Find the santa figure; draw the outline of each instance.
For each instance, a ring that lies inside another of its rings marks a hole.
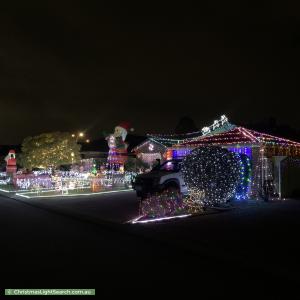
[[[114,136],[116,140],[116,144],[117,148],[122,149],[126,149],[127,151],[128,145],[125,141],[129,130],[133,132],[133,128],[130,128],[130,123],[128,122],[123,122],[116,126],[115,129]]]
[[[12,175],[16,174],[17,168],[16,155],[15,150],[10,150],[8,154],[5,158],[6,164],[6,171],[7,175],[14,176]]]
[[[130,122],[121,122],[120,124],[115,127],[114,133],[110,135],[106,138],[108,142],[108,145],[110,149],[109,153],[108,162],[111,164],[115,164],[124,165],[127,159],[127,153],[128,143],[125,142],[127,135],[129,130],[132,131],[134,130],[130,127]]]

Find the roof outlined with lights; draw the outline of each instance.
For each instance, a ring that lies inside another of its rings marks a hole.
[[[186,141],[180,144],[179,146],[195,147],[200,146],[225,145],[237,145],[242,144],[262,146],[271,146],[294,147],[300,147],[300,143],[283,138],[278,137],[248,129],[243,127],[235,127],[230,130],[225,132],[224,132],[206,136],[202,136],[198,138],[191,141]]]

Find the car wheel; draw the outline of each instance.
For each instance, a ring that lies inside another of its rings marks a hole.
[[[179,193],[180,191],[178,186],[174,184],[175,185],[170,185],[165,187],[164,190],[165,191],[167,191],[173,193]]]

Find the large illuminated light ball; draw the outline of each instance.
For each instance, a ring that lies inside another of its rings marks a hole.
[[[212,147],[202,147],[194,149],[190,154],[183,159],[182,166],[182,171],[184,179],[191,193],[198,193],[202,195],[201,201],[203,206],[212,206],[227,202],[230,198],[234,197],[241,178],[241,163],[240,156],[237,154],[220,147],[210,146]]]

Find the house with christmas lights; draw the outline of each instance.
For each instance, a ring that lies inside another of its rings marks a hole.
[[[251,170],[249,180],[249,196],[257,198],[265,189],[269,189],[271,193],[281,198],[282,194],[282,179],[281,162],[286,159],[291,159],[300,158],[300,143],[286,139],[255,131],[243,127],[235,126],[229,130],[219,133],[210,132],[200,137],[191,140],[187,140],[175,146],[168,150],[173,152],[176,156],[178,152],[188,153],[194,149],[199,147],[218,146],[228,149],[230,151],[246,155],[251,160]]]
[[[150,162],[157,158],[165,160],[174,159],[182,159],[193,150],[200,147],[204,147],[217,146],[228,149],[229,151],[241,154],[248,158],[250,162],[246,180],[249,182],[248,193],[247,197],[259,198],[267,189],[268,193],[280,198],[291,193],[287,190],[295,189],[300,183],[294,180],[297,176],[293,176],[281,169],[292,164],[300,158],[300,143],[283,138],[274,136],[231,124],[225,116],[222,116],[220,120],[216,120],[210,127],[204,127],[201,131],[194,133],[180,136],[153,135],[149,135],[147,140],[133,149],[138,157],[147,162]],[[285,186],[291,186],[283,191],[283,181],[285,181]],[[300,167],[295,172],[299,174]],[[286,178],[291,178],[287,182]]]
[[[171,135],[161,135],[147,134],[147,139],[132,149],[132,151],[136,156],[139,159],[146,163],[151,167],[158,159],[162,161],[172,159],[172,154],[171,150],[173,145],[181,142],[185,140],[185,136]]]

